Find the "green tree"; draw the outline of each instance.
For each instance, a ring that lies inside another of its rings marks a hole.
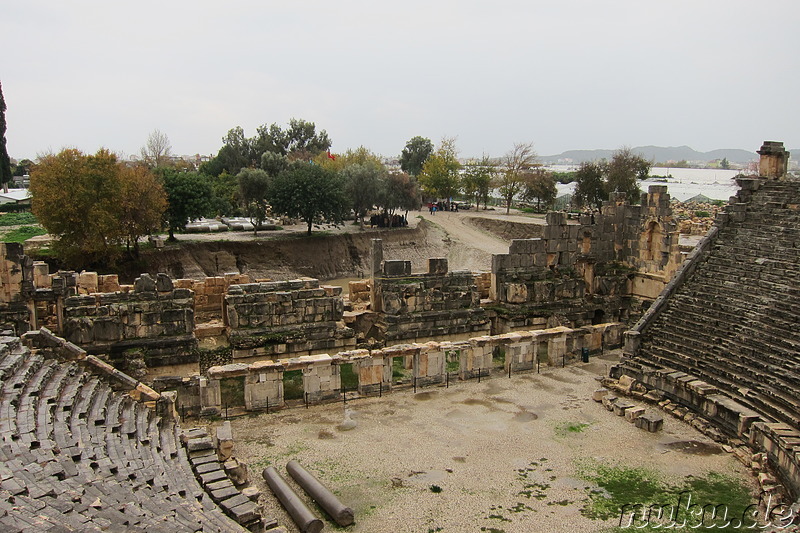
[[[275,177],[270,190],[270,203],[274,213],[300,219],[307,223],[308,235],[311,235],[313,223],[324,220],[333,223],[340,223],[349,211],[349,203],[345,193],[344,179],[338,174],[315,164],[297,161]]]
[[[730,169],[730,164],[727,158],[723,158],[720,162],[720,168],[723,169]]]
[[[208,177],[212,188],[212,213],[217,216],[238,216],[242,214],[240,207],[239,183],[236,175],[231,175],[226,172],[222,172],[218,177]]]
[[[638,184],[638,180],[646,179],[649,173],[651,166],[651,162],[632,152],[630,148],[624,147],[612,153],[612,158],[607,168],[606,183],[606,192],[625,192],[630,203],[634,204],[639,202],[641,190]]]
[[[317,134],[315,123],[300,119],[291,118],[287,129],[283,129],[275,123],[269,126],[263,125],[257,128],[257,134],[252,141],[253,149],[258,157],[267,152],[271,152],[286,156],[291,160],[297,159],[306,161],[320,153],[329,150],[331,142],[326,131],[322,130]]]
[[[607,171],[607,162],[604,160],[593,162],[582,162],[575,175],[575,179],[576,185],[573,197],[573,202],[578,206],[592,206],[598,209],[602,206],[603,201],[607,198],[605,179]]]
[[[405,148],[401,151],[400,161],[401,169],[411,175],[416,177],[421,173],[424,163],[433,152],[434,148],[433,144],[430,139],[419,136],[415,136],[407,142]]]
[[[190,220],[202,217],[210,214],[214,207],[212,199],[213,191],[209,178],[205,174],[194,172],[179,172],[168,168],[160,169],[164,188],[166,192],[168,204],[166,215],[170,241],[176,240],[173,232],[183,230],[185,226]]]
[[[345,181],[345,190],[351,206],[357,218],[362,230],[364,225],[364,217],[370,209],[379,202],[381,185],[387,174],[386,168],[381,164],[371,161],[366,162],[350,164],[341,171]]]
[[[222,138],[223,144],[218,153],[211,161],[202,164],[200,168],[200,173],[214,177],[218,176],[223,172],[227,172],[228,174],[235,175],[243,168],[248,167],[253,167],[260,163],[260,156],[256,159],[252,140],[245,137],[244,130],[238,126],[228,131],[226,135]]]
[[[379,202],[381,206],[390,215],[394,215],[397,210],[400,209],[407,211],[414,209],[419,209],[421,204],[419,188],[414,178],[405,172],[392,171],[386,176],[382,183]]]
[[[540,168],[533,171],[530,179],[526,182],[523,194],[523,198],[528,201],[536,201],[536,210],[541,212],[542,204],[549,209],[553,204],[557,195],[556,181],[552,174]]]
[[[473,199],[477,210],[481,201],[484,203],[484,209],[487,208],[488,197],[491,186],[496,177],[497,170],[497,166],[488,156],[484,155],[481,160],[471,161],[465,165],[464,174],[462,181],[464,193]]]
[[[23,159],[18,162],[13,171],[13,176],[23,176],[30,173],[34,167],[35,163],[29,159]]]
[[[460,181],[459,171],[461,166],[457,158],[457,151],[454,138],[444,138],[440,144],[439,149],[428,157],[424,164],[421,172],[418,177],[419,183],[427,196],[437,198],[442,198],[448,202],[460,189]]]
[[[269,187],[271,179],[265,170],[258,169],[242,169],[237,176],[240,198],[245,207],[245,211],[254,227],[254,235],[257,235],[257,231],[266,219],[267,215]]]
[[[266,152],[262,154],[260,168],[267,172],[268,175],[273,177],[277,175],[288,167],[289,162],[286,156],[275,152]]]
[[[526,182],[530,179],[533,169],[539,166],[538,157],[533,148],[532,143],[516,143],[513,147],[504,157],[505,169],[499,173],[498,188],[503,199],[505,200],[508,214],[514,199],[519,194],[523,192]]]
[[[5,115],[7,109],[2,90],[2,86],[0,83],[0,183],[2,183],[4,193],[8,191],[8,185],[13,179],[10,162],[10,158],[7,152],[7,146],[6,135],[7,125]]]
[[[164,194],[158,181],[150,171],[142,167],[129,168],[119,163],[115,155],[103,148],[93,155],[85,155],[76,149],[68,149],[56,154],[48,154],[42,157],[31,175],[32,210],[48,233],[56,237],[53,249],[67,264],[85,266],[111,263],[118,256],[120,244],[124,243],[138,251],[138,239],[158,227],[164,208]]]

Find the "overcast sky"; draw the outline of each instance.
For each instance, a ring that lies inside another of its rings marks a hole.
[[[689,146],[702,151],[723,147],[756,150],[764,139],[784,141],[788,149],[800,147],[800,37],[800,1],[702,0],[393,1],[152,1],[0,1],[0,79],[7,106],[7,145],[10,157],[21,158],[69,146],[93,153],[100,147],[135,155],[155,128],[169,135],[175,154],[216,154],[227,130],[238,125],[251,137],[259,124],[286,124],[291,117],[307,119],[329,133],[335,153],[363,145],[384,156],[399,154],[408,139],[418,134],[437,142],[444,136],[455,136],[462,156],[502,155],[516,142],[533,142],[538,154],[551,155],[570,149],[616,148],[625,145]]]

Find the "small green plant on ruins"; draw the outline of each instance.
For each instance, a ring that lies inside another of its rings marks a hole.
[[[591,460],[579,468],[580,477],[596,485],[589,489],[581,513],[590,519],[615,521],[616,526],[611,531],[626,531],[633,529],[648,531],[658,531],[666,529],[683,532],[710,529],[727,532],[741,531],[755,524],[752,512],[756,507],[747,508],[756,502],[744,482],[735,478],[712,472],[699,476],[691,476],[675,481],[669,480],[657,472],[645,468],[601,465]]]

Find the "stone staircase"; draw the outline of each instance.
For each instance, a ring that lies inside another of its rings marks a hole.
[[[634,375],[666,369],[683,372],[712,386],[741,405],[762,415],[766,421],[779,422],[800,430],[800,325],[800,181],[790,178],[786,180],[760,180],[760,185],[747,200],[730,206],[728,220],[721,225],[707,257],[665,303],[660,313],[642,329],[639,347],[633,358],[624,364]]]
[[[106,378],[86,372],[79,362],[61,360],[23,346],[18,338],[0,336],[0,530],[4,532],[132,531],[163,532],[187,531],[241,532],[246,530],[226,516],[197,482],[185,450],[179,443],[176,424],[162,420],[154,411],[125,393],[115,391]]]

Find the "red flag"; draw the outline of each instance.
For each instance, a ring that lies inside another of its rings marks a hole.
[[[335,161],[336,159],[336,157],[335,156],[331,154],[330,150],[328,150],[327,153],[327,157]]]

